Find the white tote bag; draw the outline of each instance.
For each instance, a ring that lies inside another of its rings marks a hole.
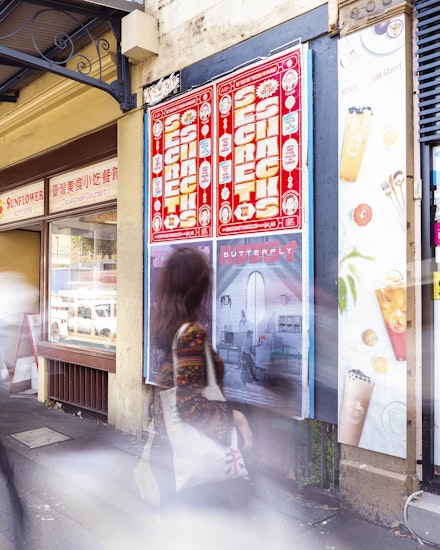
[[[238,435],[235,427],[233,428],[230,446],[224,446],[190,424],[181,420],[176,407],[176,386],[160,393],[165,424],[172,449],[175,474],[176,490],[179,491],[185,488],[247,476],[248,472],[241,452],[238,446]],[[208,384],[202,392],[205,397],[210,400],[224,401],[225,397],[216,383],[215,370],[207,341],[205,339],[205,350]],[[177,362],[176,349],[179,336],[185,329],[187,325],[183,325],[178,331],[173,341],[173,361],[174,383],[176,385],[176,376]]]

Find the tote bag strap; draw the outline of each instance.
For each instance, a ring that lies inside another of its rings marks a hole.
[[[210,351],[208,341],[206,337],[204,346],[205,352],[206,369],[207,379],[207,385],[216,385],[216,377],[213,362],[212,356]],[[191,323],[185,323],[177,331],[173,340],[173,370],[174,386],[176,386],[177,360],[177,344],[180,337],[189,325]]]

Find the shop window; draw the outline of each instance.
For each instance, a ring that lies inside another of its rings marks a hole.
[[[73,346],[99,348],[114,351],[116,344],[116,296],[117,238],[116,210],[104,213],[85,215],[55,221],[50,224],[50,274],[49,340]]]

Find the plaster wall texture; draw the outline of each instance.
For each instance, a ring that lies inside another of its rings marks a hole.
[[[159,20],[159,55],[144,62],[144,84],[150,82],[236,44],[327,3],[322,0],[273,0],[269,2],[262,0],[206,0],[202,3],[193,0],[185,2],[174,0],[157,0],[146,9]]]
[[[409,494],[418,489],[416,480],[404,473],[396,472],[391,469],[373,466],[370,459],[372,452],[366,462],[361,464],[357,462],[345,459],[341,460],[340,467],[340,488],[341,506],[374,523],[391,527],[396,527],[405,523],[404,516],[404,507]]]
[[[118,303],[122,303],[118,310],[117,364],[115,374],[109,374],[109,406],[108,419],[109,423],[126,432],[141,434],[143,418],[142,388],[144,387],[142,375],[143,309],[143,256],[141,252],[143,247],[143,131],[143,112],[138,110],[130,113],[119,121],[118,128],[118,263],[117,269],[118,291]]]

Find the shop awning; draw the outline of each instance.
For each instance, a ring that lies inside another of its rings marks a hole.
[[[121,34],[121,19],[135,9],[143,10],[143,0],[68,0],[64,1],[46,0],[0,0],[0,102],[16,102],[22,88],[37,78],[43,72],[51,72],[102,90],[108,93],[120,104],[121,110],[128,111],[136,106],[136,96],[130,93],[129,65],[126,57],[122,55],[120,50]],[[115,38],[116,50],[112,56],[116,65],[117,78],[111,83],[104,81],[102,61],[110,48],[110,44],[101,37],[110,30]],[[90,46],[88,56],[83,54],[84,48]]]

